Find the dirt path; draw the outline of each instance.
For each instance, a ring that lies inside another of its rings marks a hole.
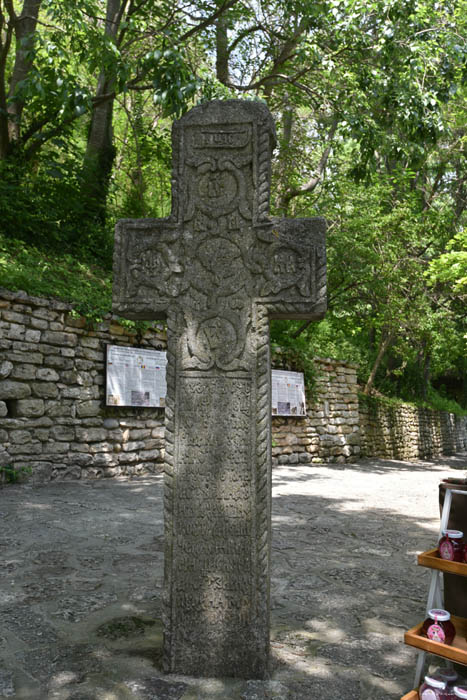
[[[351,465],[324,465],[275,468],[273,475],[273,540],[271,601],[272,657],[270,682],[197,679],[164,675],[160,669],[163,549],[162,477],[107,481],[54,483],[42,487],[14,486],[0,490],[0,697],[36,700],[300,700],[396,700],[411,687],[416,653],[403,645],[403,631],[423,616],[428,586],[428,572],[415,567],[415,554],[435,544],[438,526],[437,487],[442,476],[464,476],[467,469],[467,454],[426,463],[407,463],[376,459]]]

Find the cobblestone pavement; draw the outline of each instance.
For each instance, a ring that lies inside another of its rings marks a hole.
[[[163,675],[160,666],[162,631],[160,618],[163,559],[162,477],[86,482],[52,483],[41,487],[9,486],[0,491],[0,698],[47,700],[301,700],[312,698],[327,700],[396,700],[411,687],[416,653],[403,645],[403,631],[422,617],[428,588],[428,572],[415,566],[415,554],[434,545],[438,526],[437,486],[442,476],[466,476],[467,454],[430,462],[409,463],[383,460],[363,461],[353,465],[318,465],[275,468],[273,475],[273,536],[271,612],[272,663],[270,681],[215,680]]]

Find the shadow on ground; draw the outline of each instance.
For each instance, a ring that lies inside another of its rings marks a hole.
[[[414,652],[402,644],[403,632],[423,615],[429,575],[415,566],[415,553],[434,545],[437,527],[437,485],[441,475],[459,476],[458,468],[467,468],[465,457],[459,456],[434,462],[415,463],[376,460],[350,465],[279,467],[273,473],[273,543],[271,589],[271,681],[253,681],[201,679],[164,675],[161,669],[162,626],[160,621],[163,563],[162,477],[110,481],[54,483],[42,487],[14,486],[0,491],[0,696],[36,700],[304,700],[310,698],[358,700],[395,700],[410,688],[415,658]]]

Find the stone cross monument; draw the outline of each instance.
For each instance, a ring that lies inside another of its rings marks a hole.
[[[269,318],[322,319],[326,307],[325,224],[323,219],[276,220],[269,218],[270,163],[275,128],[267,107],[255,101],[214,101],[195,108],[173,125],[172,214],[166,219],[120,221],[116,227],[114,267],[114,312],[132,319],[167,319],[168,348],[166,416],[165,515],[164,649],[165,670],[197,676],[263,678],[267,672],[269,644],[269,579],[271,496]]]

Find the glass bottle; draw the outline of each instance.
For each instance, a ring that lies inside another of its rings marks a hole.
[[[428,617],[423,624],[421,631],[421,635],[426,637],[430,640],[448,645],[452,644],[456,631],[454,626],[450,618],[450,614],[448,611],[441,609],[432,609],[428,611]]]

